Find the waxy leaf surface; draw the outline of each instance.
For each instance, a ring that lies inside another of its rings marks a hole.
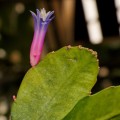
[[[105,89],[101,91],[96,94],[89,96],[86,97],[79,101],[73,109],[63,120],[120,120],[120,86],[116,86],[118,87],[112,87]]]
[[[98,70],[98,62],[96,56],[96,52],[93,51],[86,48],[80,47],[81,46],[73,47],[67,46],[69,47],[64,47],[59,50],[58,51],[49,53],[37,66],[33,67],[28,71],[23,80],[19,90],[18,93],[16,101],[13,104],[11,115],[12,120],[60,120],[64,118],[73,108],[77,103],[79,100],[90,94],[91,90],[95,83],[97,78]]]

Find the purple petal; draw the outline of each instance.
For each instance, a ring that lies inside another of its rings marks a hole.
[[[34,31],[36,29],[37,23],[37,17],[35,13],[31,11],[30,11],[34,20]]]
[[[36,8],[37,16],[39,19],[41,15],[40,16],[40,12],[38,8],[37,10]]]
[[[54,16],[48,20],[50,20],[50,21],[54,19],[56,17]]]
[[[46,18],[46,20],[47,22],[54,13],[54,11],[53,11],[49,13]]]
[[[40,15],[41,17],[40,12],[37,8],[36,10],[37,14],[37,29],[40,29],[41,25],[41,20]]]

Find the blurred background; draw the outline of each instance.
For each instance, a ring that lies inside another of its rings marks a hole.
[[[120,35],[119,37],[120,29],[120,0],[0,0],[0,120],[8,120],[10,112],[10,107],[13,101],[12,96],[17,94],[17,91],[24,76],[27,70],[31,67],[29,61],[29,51],[33,36],[33,20],[29,11],[30,10],[36,12],[36,8],[40,9],[44,7],[47,11],[50,10],[55,10],[55,16],[54,20],[50,23],[45,40],[44,48],[42,56],[44,57],[48,52],[57,50],[62,47],[68,45],[81,45],[92,49],[98,52],[98,54],[100,69],[98,77],[98,80],[91,93],[95,93],[109,86],[116,85],[120,85]]]

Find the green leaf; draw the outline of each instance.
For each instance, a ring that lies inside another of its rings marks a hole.
[[[55,52],[50,53],[35,67],[33,67],[28,71],[23,80],[18,93],[17,98],[13,105],[11,114],[12,120],[60,120],[64,118],[72,109],[79,100],[86,96],[90,94],[90,92],[96,81],[97,76],[98,72],[98,61],[96,57],[96,52],[93,51],[89,49],[81,47],[72,47],[68,46],[61,49]]]
[[[101,91],[96,94],[89,96],[86,97],[79,101],[73,109],[63,120],[120,120],[120,86],[116,87],[112,87],[105,89]]]
[[[111,118],[109,119],[111,120],[120,120],[120,114],[115,116]]]

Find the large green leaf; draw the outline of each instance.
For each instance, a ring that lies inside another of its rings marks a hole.
[[[120,86],[116,87],[111,87],[101,91],[96,94],[89,96],[86,97],[79,101],[73,109],[63,120],[120,120]]]
[[[20,87],[17,97],[16,101],[13,104],[12,110],[11,114],[12,120],[60,120],[64,118],[72,109],[79,100],[86,96],[90,94],[91,89],[94,85],[95,84],[98,72],[98,62],[96,56],[96,52],[93,51],[79,46],[75,47],[71,47],[69,46],[61,49],[55,52],[49,53],[37,66],[30,69],[25,76]]]

